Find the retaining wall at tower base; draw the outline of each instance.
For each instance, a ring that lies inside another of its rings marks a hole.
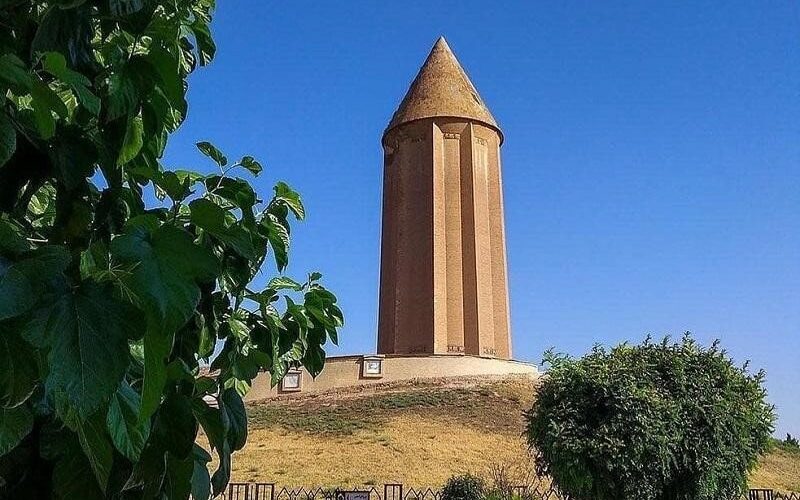
[[[268,373],[261,374],[253,382],[252,388],[246,397],[246,401],[253,401],[293,393],[315,393],[334,389],[416,379],[476,376],[491,376],[520,375],[535,378],[540,376],[536,365],[519,361],[464,355],[356,355],[352,356],[329,357],[321,374],[314,380],[306,370],[299,371],[300,385],[299,391],[294,386],[286,387],[283,383],[272,389]],[[365,363],[380,362],[380,374],[366,373]]]

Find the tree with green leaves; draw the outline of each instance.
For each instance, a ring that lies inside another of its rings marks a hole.
[[[766,402],[763,371],[751,375],[745,367],[737,367],[717,342],[705,349],[687,333],[681,341],[653,343],[648,339],[640,345],[623,344],[609,350],[598,346],[580,360],[548,352],[544,360],[550,366],[537,393],[536,401],[527,414],[527,436],[540,474],[549,474],[562,492],[577,500],[713,500],[737,498],[745,490],[748,475],[767,448],[775,419],[774,408]]]
[[[219,172],[208,175],[188,170],[169,170],[160,163],[168,139],[187,115],[187,79],[197,66],[209,64],[216,50],[209,30],[214,0],[8,0],[0,2],[0,400],[0,497],[85,499],[106,498],[208,498],[222,492],[230,478],[231,454],[245,445],[248,427],[242,397],[255,375],[266,370],[275,385],[291,366],[304,366],[315,376],[324,366],[326,341],[336,342],[343,319],[334,295],[323,287],[317,272],[298,282],[283,274],[288,262],[291,221],[305,218],[299,194],[280,181],[264,201],[242,175],[259,175],[263,166],[250,155],[233,162],[207,141],[196,145]],[[201,428],[218,460],[212,475],[207,468],[211,455],[195,441]],[[255,277],[273,261],[278,274],[264,286],[255,286]]]

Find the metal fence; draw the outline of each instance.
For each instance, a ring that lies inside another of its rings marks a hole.
[[[352,488],[302,488],[290,489],[285,487],[279,488],[273,483],[230,483],[222,498],[226,500],[440,500],[440,491],[429,488],[407,488],[401,483],[388,483],[382,486],[367,486]],[[568,497],[560,493],[555,488],[543,485],[511,487],[511,496],[525,500],[568,500]],[[765,489],[752,489],[739,500],[800,500],[800,493],[783,493]]]

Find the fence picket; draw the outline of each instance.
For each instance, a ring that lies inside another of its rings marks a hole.
[[[369,494],[369,500],[440,500],[440,491],[429,488],[407,488],[401,483],[385,483],[382,492],[377,486],[366,486],[355,489],[326,489],[321,487],[309,488],[302,487],[294,489],[283,487],[276,491],[276,483],[230,483],[227,489],[220,498],[224,500],[346,500],[344,493],[348,491],[354,491],[365,492]],[[554,486],[539,483],[531,485],[521,485],[511,487],[512,496],[517,499],[524,500],[569,500],[567,496],[562,494]],[[767,489],[752,489],[738,500],[800,500],[800,492],[782,493]]]

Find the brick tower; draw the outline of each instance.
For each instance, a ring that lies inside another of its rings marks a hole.
[[[463,354],[511,359],[511,349],[500,155],[503,136],[495,120],[444,39],[438,39],[383,134],[384,162],[383,213],[378,338],[378,354]]]

